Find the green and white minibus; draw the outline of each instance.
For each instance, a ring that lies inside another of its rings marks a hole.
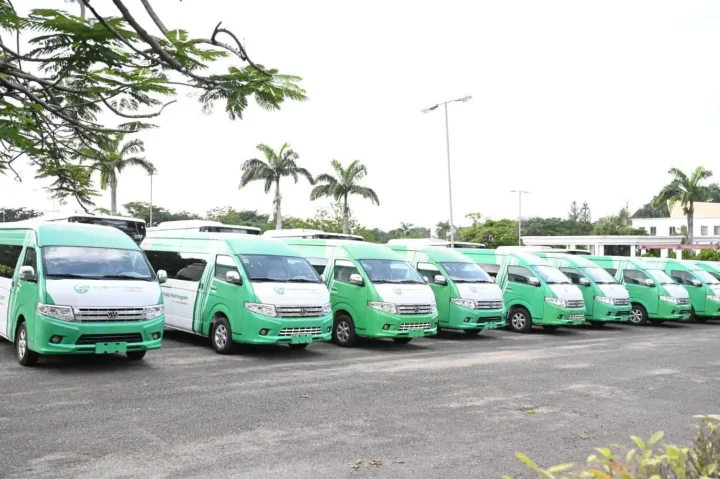
[[[670,259],[658,259],[644,258],[648,263],[660,266],[676,283],[684,287],[689,295],[691,307],[691,318],[700,322],[720,316],[720,280],[705,270],[697,261]]]
[[[267,230],[262,235],[267,238],[288,239],[314,239],[337,240],[365,241],[363,237],[359,235],[339,233],[326,232],[319,230],[298,228],[298,229]]]
[[[627,287],[629,293],[631,305],[631,312],[630,323],[636,325],[643,325],[648,323],[661,324],[666,321],[682,321],[689,320],[691,316],[691,306],[688,292],[663,271],[661,265],[653,264],[638,258],[602,256],[588,256],[587,259],[595,263],[604,269]]]
[[[187,231],[217,233],[226,233],[245,234],[259,236],[261,232],[260,228],[251,226],[231,225],[227,225],[217,221],[201,220],[174,220],[160,223],[156,226],[147,228],[147,233],[162,231]]]
[[[505,313],[502,290],[495,282],[480,266],[457,250],[441,247],[423,249],[399,244],[387,244],[390,248],[414,266],[431,288],[435,296],[438,312],[438,333],[441,328],[464,331],[465,334],[473,336],[485,329],[497,329],[505,326]]]
[[[320,277],[306,260],[282,243],[244,234],[159,231],[149,233],[142,246],[152,266],[167,273],[167,280],[162,286],[166,310],[165,327],[210,338],[212,346],[218,353],[226,354],[231,352],[235,343],[275,345],[287,345],[294,349],[302,349],[311,343],[331,340],[332,316],[328,291]]]
[[[585,309],[585,319],[593,325],[602,326],[609,322],[628,322],[631,310],[628,289],[619,283],[616,278],[599,266],[580,255],[569,254],[565,253],[541,252],[533,254],[545,259],[568,277],[583,293]]]
[[[715,278],[720,281],[720,263],[712,261],[694,261],[698,266],[703,269],[709,273]]]
[[[437,309],[433,292],[414,268],[386,246],[358,241],[303,239],[284,239],[283,241],[305,258],[319,271],[323,271],[323,275],[329,288],[334,316],[333,339],[339,346],[355,346],[358,337],[379,338],[392,338],[395,342],[406,343],[416,337],[433,336],[437,333]]]
[[[147,351],[160,348],[162,344],[164,310],[159,281],[163,279],[162,271],[156,276],[139,247],[128,235],[112,227],[66,223],[24,222],[0,223],[0,335],[14,342],[18,360],[22,365],[30,366],[36,363],[40,355],[124,353],[131,359],[142,359]]]
[[[532,254],[517,251],[505,253],[487,249],[458,249],[484,268],[491,276],[495,275],[496,281],[503,291],[505,305],[507,312],[507,324],[512,331],[524,333],[529,332],[533,325],[542,325],[545,330],[554,330],[561,326],[570,326],[579,325],[585,322],[583,294],[577,286],[573,284],[569,278],[546,260]]]

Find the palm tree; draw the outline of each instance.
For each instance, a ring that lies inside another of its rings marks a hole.
[[[410,223],[401,222],[401,224],[400,228],[402,232],[404,237],[407,237],[410,233],[414,227],[414,224]]]
[[[313,201],[323,197],[331,197],[338,201],[342,200],[343,224],[343,234],[349,234],[349,218],[348,195],[357,195],[370,200],[374,205],[379,205],[379,200],[377,194],[370,188],[359,185],[358,181],[365,177],[368,169],[357,160],[352,161],[345,169],[339,161],[333,160],[331,164],[336,175],[326,174],[322,174],[315,178],[315,183],[324,183],[318,185],[311,191],[310,198]]]
[[[701,166],[694,169],[689,176],[677,168],[671,168],[668,173],[674,177],[671,183],[665,186],[654,200],[652,205],[656,208],[663,203],[667,203],[670,210],[676,203],[680,203],[687,218],[688,243],[693,244],[694,208],[695,201],[703,201],[709,196],[709,187],[699,184],[703,181],[709,179],[712,175],[711,171]]]
[[[449,237],[450,231],[450,225],[449,221],[444,221],[446,222],[438,222],[436,226],[436,236],[441,239],[446,239]]]
[[[242,166],[241,188],[254,181],[263,181],[265,194],[269,193],[274,184],[275,192],[273,203],[273,217],[276,224],[276,229],[282,229],[282,223],[280,181],[282,177],[291,176],[297,185],[300,176],[305,177],[311,184],[315,184],[313,178],[309,171],[304,168],[298,167],[297,162],[299,155],[292,150],[289,143],[284,143],[277,153],[265,144],[258,144],[256,148],[264,154],[266,161],[258,159],[251,159],[244,162]]]
[[[118,176],[127,166],[138,166],[142,168],[150,174],[154,174],[156,171],[154,165],[143,157],[135,156],[145,151],[143,140],[135,139],[122,143],[125,138],[121,135],[107,141],[102,147],[99,152],[95,152],[96,160],[92,167],[100,172],[100,185],[102,190],[106,190],[109,186],[111,194],[111,200],[110,211],[113,215],[117,214],[117,198]]]

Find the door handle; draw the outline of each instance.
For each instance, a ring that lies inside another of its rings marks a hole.
[[[215,291],[216,291],[217,287],[216,289],[216,286],[212,285],[210,288],[210,290]]]
[[[511,291],[513,291],[513,288],[509,287],[507,288],[506,289],[506,290]]]
[[[331,289],[333,291],[337,291],[337,287],[336,286],[332,286]]]

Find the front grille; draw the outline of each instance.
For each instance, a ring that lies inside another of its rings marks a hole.
[[[493,309],[502,309],[503,307],[503,302],[501,301],[476,301],[476,308],[479,309],[484,309],[488,310]]]
[[[614,298],[614,305],[619,306],[625,306],[629,305],[629,299],[620,299],[616,298],[615,300]]]
[[[570,308],[584,308],[584,301],[582,300],[568,300],[567,303],[567,307]]]
[[[319,327],[297,327],[293,328],[282,328],[279,333],[278,336],[286,337],[296,335],[318,335],[322,334],[322,329]]]
[[[568,314],[568,319],[573,321],[576,320],[584,320],[585,318],[584,314],[570,314],[569,316]]]
[[[689,302],[689,298],[678,298],[678,304],[681,305],[688,305],[690,301]]]
[[[418,304],[416,305],[396,305],[397,314],[406,315],[432,314],[433,306],[430,304]]]
[[[499,322],[503,320],[502,317],[488,317],[484,318],[477,318],[479,319],[475,322],[478,323],[498,322]]]
[[[146,314],[144,308],[140,307],[134,308],[75,308],[74,312],[76,320],[86,322],[121,322],[140,321],[146,319]]]
[[[280,306],[276,307],[277,315],[284,318],[291,318],[296,317],[300,318],[311,317],[323,317],[323,306]]]
[[[81,335],[76,342],[77,345],[93,345],[97,343],[139,343],[144,342],[141,333],[128,333],[126,334],[89,334]]]
[[[420,330],[430,329],[430,323],[404,323],[399,325],[399,331],[403,331]]]

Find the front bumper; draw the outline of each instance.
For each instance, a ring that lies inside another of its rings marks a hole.
[[[628,322],[630,318],[631,310],[632,309],[630,305],[620,306],[610,305],[596,301],[593,303],[593,314],[586,317],[586,321],[617,322]]]
[[[543,325],[572,326],[584,324],[586,320],[584,308],[566,308],[545,302],[544,306],[543,315],[541,318],[533,318],[533,323]]]
[[[95,354],[118,353],[153,350],[161,348],[164,325],[164,316],[151,320],[131,322],[81,322],[57,320],[36,313],[32,327],[28,345],[31,350],[41,354]],[[60,337],[59,342],[55,343],[51,342],[52,337]],[[154,333],[158,339],[153,339]]]
[[[647,315],[652,319],[658,319],[666,321],[688,321],[691,317],[691,304],[681,305],[670,303],[663,301],[659,301],[657,315]]]
[[[268,317],[243,309],[242,324],[231,323],[232,337],[233,341],[240,343],[272,345],[277,344],[301,344],[330,341],[332,333],[333,317],[332,313],[321,317],[306,317],[288,318]]]
[[[472,309],[461,306],[451,302],[449,308],[449,313],[446,321],[439,321],[439,326],[449,329],[460,330],[472,330],[495,329],[501,328],[505,326],[505,310],[484,310]]]
[[[375,338],[407,338],[433,336],[437,334],[438,314],[401,315],[395,314],[385,313],[368,307],[366,317],[366,330],[356,332],[360,336]]]

